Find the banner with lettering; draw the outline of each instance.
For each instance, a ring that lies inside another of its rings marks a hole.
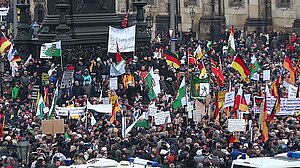
[[[69,108],[65,107],[56,107],[55,110],[57,115],[60,116],[68,116],[69,114],[69,112],[71,117],[74,116],[80,116],[84,115],[84,114],[86,107],[73,107]]]
[[[121,53],[124,52],[134,52],[135,50],[135,41],[136,29],[136,25],[123,29],[120,29],[109,26],[109,30],[108,47],[108,53],[116,53],[117,49],[117,45],[118,43],[119,50]]]

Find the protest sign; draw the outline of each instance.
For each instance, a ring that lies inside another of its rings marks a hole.
[[[42,133],[45,134],[59,134],[64,133],[64,120],[62,119],[56,119],[54,120],[43,120],[42,123]]]
[[[103,100],[103,104],[110,104],[110,98],[108,97],[104,97]]]
[[[152,74],[153,76],[152,75],[154,82],[155,86],[154,84],[153,89],[156,95],[160,94],[161,93],[160,82],[160,78],[159,74]]]
[[[72,83],[74,72],[74,70],[67,70],[63,72],[63,75],[61,83],[61,88],[68,88],[72,87]]]
[[[247,105],[250,105],[251,103],[251,94],[244,94],[245,100]]]
[[[160,112],[155,114],[154,117],[155,125],[164,125],[165,123],[166,117],[168,117],[168,119],[167,123],[171,123],[171,121],[170,112],[168,111],[164,111],[166,112]]]
[[[280,101],[280,111],[275,115],[293,115],[297,112],[300,111],[300,98],[281,98]],[[254,97],[255,102],[254,105],[254,112],[256,113],[260,113],[263,106],[264,99],[260,97]],[[277,98],[267,98],[267,113],[270,114],[274,105],[275,102]]]
[[[231,92],[229,92],[225,94],[224,105],[224,107],[230,107],[234,106],[235,92],[233,91]]]
[[[246,129],[246,123],[244,119],[228,119],[228,131],[232,132],[241,131],[245,131]]]
[[[57,115],[60,116],[65,116],[65,117],[69,115],[69,113],[71,117],[74,116],[80,116],[84,115],[85,109],[87,107],[74,107],[70,108],[64,107],[56,107],[55,110]]]
[[[264,70],[263,73],[263,81],[271,80],[270,79],[270,70]]]
[[[298,89],[297,87],[289,84],[288,91],[288,98],[296,98]]]
[[[38,85],[34,85],[33,88],[32,92],[31,99],[36,100],[37,100],[40,88],[40,86]]]
[[[151,103],[153,104],[150,104],[148,108],[149,116],[154,116],[157,112],[158,108],[156,107],[155,103]]]
[[[110,76],[119,76],[125,73],[125,69],[126,63],[125,65],[125,60],[123,60],[117,64],[114,63],[110,65]]]
[[[42,73],[42,81],[43,83],[47,83],[49,81],[49,77],[48,73]]]
[[[135,41],[136,29],[136,25],[127,28],[121,29],[120,29],[109,26],[109,30],[108,45],[108,53],[116,53],[117,49],[117,45],[118,43],[119,50],[121,53],[124,52],[134,52],[135,50]]]
[[[93,110],[100,113],[105,113],[110,114],[112,111],[112,105],[110,104],[100,104],[92,105],[88,100],[87,103],[87,109],[89,110]]]
[[[114,78],[110,78],[109,82],[109,86],[110,90],[117,90],[118,88],[118,78],[116,77],[112,77]]]

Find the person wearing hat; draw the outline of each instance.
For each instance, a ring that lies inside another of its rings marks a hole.
[[[82,82],[84,86],[85,84],[86,86],[86,81],[88,81],[87,85],[88,84],[91,84],[92,83],[92,79],[90,73],[89,75],[89,70],[87,69],[85,69],[83,75],[82,74],[83,80]]]

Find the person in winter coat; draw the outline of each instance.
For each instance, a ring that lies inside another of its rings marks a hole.
[[[83,76],[82,74],[83,79],[84,80],[82,81],[84,86],[86,83],[85,81],[89,81],[88,82],[87,84],[91,84],[92,83],[92,79],[90,74],[89,73],[88,69],[85,69],[84,72]]]
[[[134,77],[131,73],[129,69],[128,71],[127,69],[126,74],[124,74],[123,79],[123,83],[125,88],[127,89],[129,86],[129,85],[133,87],[135,86],[135,81]]]

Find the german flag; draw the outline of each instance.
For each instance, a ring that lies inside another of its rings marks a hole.
[[[165,57],[167,64],[172,66],[177,69],[178,67],[179,69],[181,64],[180,62],[175,54],[167,50],[166,49],[163,53],[163,57]]]
[[[271,86],[271,95],[275,97],[276,97],[280,94],[278,92],[279,88],[279,84],[281,79],[281,74],[280,76],[277,80],[276,78],[276,81],[273,82]]]
[[[229,143],[240,142],[236,137],[232,136],[231,136],[229,140]]]
[[[200,72],[199,78],[201,78],[201,79],[206,77],[207,76],[205,67],[203,61],[198,61],[198,65],[197,63],[198,67],[198,68]]]
[[[262,128],[261,126],[262,132],[262,141],[265,142],[268,140],[268,134],[267,119],[267,99],[265,94],[264,109],[263,108],[262,122]]]
[[[250,72],[249,68],[248,68],[243,60],[240,56],[241,55],[237,55],[232,63],[231,67],[240,73],[240,74],[242,78],[242,79],[246,81],[246,83],[249,83],[250,81],[249,77],[250,73]]]
[[[111,123],[115,124],[116,120],[116,116],[117,112],[120,112],[121,110],[120,105],[119,107],[118,101],[116,101],[112,110],[112,115],[110,119],[110,123]]]
[[[290,75],[290,80],[292,85],[293,84],[294,86],[295,82],[295,74],[293,66],[291,61],[288,55],[286,55],[283,65],[284,68],[288,71],[289,71]]]
[[[5,36],[2,32],[0,35],[1,36],[0,43],[0,52],[2,53],[8,49],[10,47],[11,43]]]
[[[276,113],[280,111],[280,96],[278,96],[277,100],[275,102],[272,110],[270,116],[269,114],[268,121],[270,121],[271,122],[274,118],[276,114]]]

